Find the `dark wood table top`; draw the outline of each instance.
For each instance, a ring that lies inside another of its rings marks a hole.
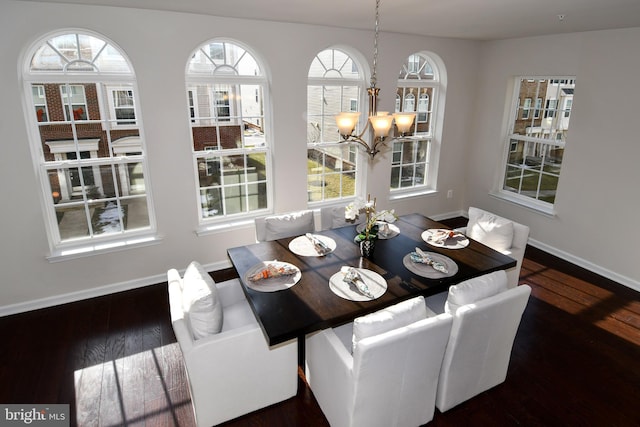
[[[396,223],[401,233],[390,239],[377,241],[374,255],[369,259],[361,258],[359,248],[352,240],[356,234],[355,225],[317,232],[335,239],[337,246],[333,252],[323,257],[310,257],[298,256],[289,250],[288,244],[295,237],[287,238],[228,249],[228,255],[239,276],[248,300],[270,344],[275,345],[321,329],[338,326],[356,318],[418,295],[428,296],[447,290],[449,286],[470,278],[517,265],[515,260],[471,239],[469,245],[462,249],[448,249],[433,247],[422,240],[421,233],[430,228],[449,228],[420,214],[402,215]],[[388,288],[384,295],[372,301],[356,302],[337,297],[329,288],[329,278],[345,265],[370,269],[387,279]],[[300,281],[290,289],[273,292],[260,292],[246,286],[244,275],[257,263],[271,260],[284,261],[295,265],[303,272]],[[404,266],[402,260],[405,255],[415,250],[415,247],[445,255],[456,262],[459,269],[454,276],[441,279],[429,279],[415,275]]]

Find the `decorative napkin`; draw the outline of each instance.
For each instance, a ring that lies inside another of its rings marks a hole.
[[[448,270],[445,264],[439,261],[435,260],[427,253],[416,247],[415,252],[411,252],[410,255],[412,262],[416,263],[420,263],[424,264],[429,265],[435,269],[435,270],[443,273],[448,274]]]
[[[443,229],[432,230],[434,232],[430,235],[429,240],[431,242],[438,245],[444,245],[445,241],[451,238],[457,237],[462,235],[462,233],[453,230]]]
[[[343,281],[350,284],[354,285],[359,292],[366,296],[370,298],[375,298],[362,278],[359,273],[355,268],[351,267],[342,267],[341,271],[344,273]]]
[[[317,237],[310,233],[306,233],[305,236],[310,240],[318,254],[322,256],[323,256],[332,251],[332,249],[328,246],[321,240],[317,238]]]
[[[259,270],[247,278],[251,281],[256,281],[284,276],[293,275],[297,274],[298,269],[293,266],[282,264],[269,263],[263,269]]]

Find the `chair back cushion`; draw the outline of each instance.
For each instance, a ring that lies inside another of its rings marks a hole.
[[[345,207],[342,206],[334,207],[322,207],[320,216],[321,222],[321,227],[323,230],[342,227],[362,223],[366,220],[366,215],[360,215],[354,220],[347,220],[345,217]]]
[[[458,308],[464,305],[471,304],[483,299],[490,297],[508,289],[507,280],[507,276],[505,270],[500,270],[495,272],[464,281],[458,284],[450,287],[447,299],[445,303],[444,309],[446,313],[455,314]]]
[[[469,216],[469,221],[467,227],[467,236],[484,244],[498,251],[502,252],[508,250],[512,244],[514,232],[514,227],[512,221],[474,207],[470,207],[468,212]]]
[[[195,340],[221,332],[223,321],[223,309],[217,294],[217,289],[213,280],[200,264],[194,261],[190,263],[185,272],[183,279],[183,308],[187,322]]]
[[[352,351],[354,350],[358,342],[366,338],[382,334],[389,331],[411,324],[428,317],[424,301],[424,297],[420,296],[391,306],[379,311],[355,319],[353,323],[353,328]]]
[[[265,217],[263,221],[264,225],[261,224],[262,221],[256,223],[256,227],[263,227],[263,230],[256,230],[258,240],[263,241],[267,241],[276,240],[282,238],[296,236],[314,232],[315,226],[313,212],[312,210],[306,210],[304,211],[294,212],[286,214]]]

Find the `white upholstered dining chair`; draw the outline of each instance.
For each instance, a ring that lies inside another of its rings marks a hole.
[[[530,230],[528,226],[516,222],[475,207],[470,207],[468,211],[469,220],[467,226],[457,229],[469,237],[486,245],[497,251],[509,256],[513,258],[517,261],[517,265],[507,270],[509,287],[515,287],[518,285],[521,268],[528,239]]]
[[[173,268],[167,274],[171,319],[175,335],[183,355],[196,423],[199,427],[212,426],[287,399],[295,395],[297,391],[297,343],[293,340],[270,349],[237,279],[214,284],[212,277],[195,261],[188,266],[183,277]]]
[[[427,423],[433,418],[435,397],[439,371],[451,327],[452,317],[448,314],[435,315],[426,309],[423,297],[417,297],[357,319],[353,322],[334,329],[328,329],[309,335],[306,340],[307,377],[310,387],[329,423],[334,427],[417,426]]]
[[[531,291],[530,287],[524,284],[508,289],[506,272],[501,270],[496,272],[465,281],[450,288],[447,299],[443,307],[434,307],[428,297],[427,306],[436,312],[449,313],[453,315],[453,322],[440,373],[436,401],[436,407],[443,412],[505,381],[514,340]]]
[[[313,210],[302,210],[285,214],[268,216],[255,218],[256,238],[258,242],[277,240],[281,238],[303,235],[306,233],[313,233],[315,230],[315,222]]]

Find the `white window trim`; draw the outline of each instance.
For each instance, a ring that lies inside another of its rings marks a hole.
[[[53,162],[45,162],[42,151],[42,143],[39,129],[40,125],[54,123],[49,116],[49,122],[38,122],[31,108],[26,113],[27,131],[29,135],[33,165],[37,175],[41,193],[40,196],[42,212],[49,244],[49,254],[45,257],[51,262],[55,262],[147,245],[159,240],[157,229],[147,159],[140,155],[145,179],[145,198],[147,203],[149,227],[139,230],[125,231],[111,235],[103,235],[62,241],[56,219],[55,207],[50,201],[51,196],[48,177],[42,172],[56,164]],[[33,84],[81,85],[83,89],[85,108],[87,104],[86,91],[83,84],[96,84],[98,106],[101,112],[105,112],[100,89],[102,85],[122,82],[130,86],[135,94],[137,90],[136,76],[132,70],[130,74],[103,72],[99,73],[75,72],[64,73],[58,70],[48,71],[31,71],[28,61],[24,61],[21,76],[24,94],[29,97],[27,105],[31,107],[33,103],[31,88]],[[26,57],[30,58],[36,52],[35,48],[53,37],[64,34],[71,34],[76,32],[63,30],[40,39]],[[55,151],[61,150],[76,151],[75,147],[69,150],[64,141],[57,143],[50,141],[49,145]],[[103,36],[84,31],[81,33],[97,37],[114,47],[117,46]],[[142,124],[138,121],[139,136],[138,147],[144,135]],[[86,144],[93,145],[92,140],[79,140],[79,146]],[[87,109],[85,122],[93,121]],[[123,56],[131,68],[130,63],[123,52],[118,49],[119,54]],[[68,120],[68,115],[63,106],[63,113]],[[120,195],[121,200],[130,197]],[[140,114],[136,109],[136,118]],[[85,145],[82,151],[90,146]],[[100,123],[106,122],[101,118]],[[62,101],[62,88],[60,95]]]
[[[501,168],[501,172],[499,173],[493,190],[489,192],[490,196],[531,209],[533,211],[552,217],[556,215],[555,204],[549,203],[513,192],[508,191],[503,188],[506,172],[506,167],[511,149],[511,140],[516,139],[525,141],[538,142],[554,146],[561,147],[565,147],[565,142],[553,139],[548,139],[532,137],[528,137],[523,135],[513,135],[513,128],[519,109],[517,103],[519,96],[518,90],[516,89],[519,85],[518,81],[522,79],[531,82],[542,79],[546,79],[550,82],[553,78],[548,76],[546,77],[533,77],[519,76],[514,79],[513,91],[509,116],[503,137],[502,160],[500,164]],[[534,118],[542,120],[544,106],[543,104],[542,108],[537,110],[538,114],[534,114]],[[539,98],[544,105],[542,97],[537,97],[533,108],[536,112],[537,101]],[[567,80],[571,82],[570,84],[575,84],[575,77],[568,77]],[[564,113],[564,110],[556,110],[556,114]]]

